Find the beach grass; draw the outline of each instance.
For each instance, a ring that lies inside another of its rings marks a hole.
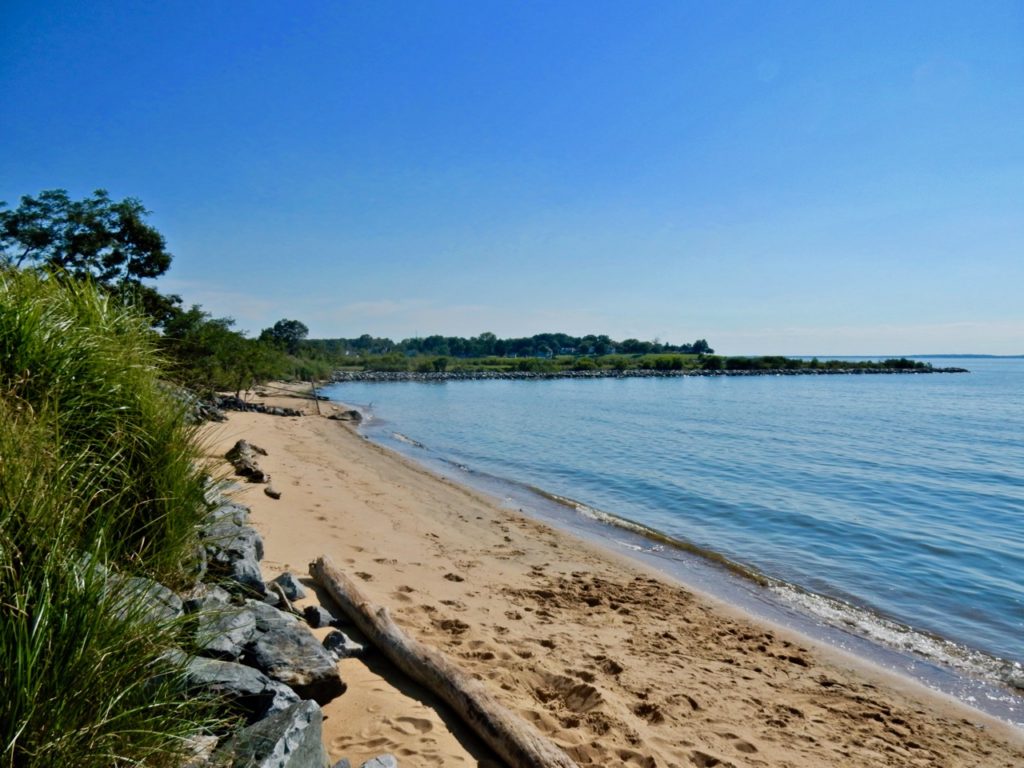
[[[204,509],[199,447],[192,428],[186,426],[180,401],[162,382],[154,337],[142,318],[89,285],[9,271],[0,276],[0,670],[5,699],[0,706],[0,753],[6,766],[70,764],[91,766],[180,764],[189,738],[218,724],[208,702],[187,700],[182,690],[180,654],[169,653],[183,641],[181,621],[154,619],[141,601],[126,601],[114,586],[126,575],[147,575],[175,587],[189,582],[197,547],[196,530]]]

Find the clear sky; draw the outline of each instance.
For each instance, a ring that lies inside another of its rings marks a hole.
[[[704,336],[719,352],[780,354],[1024,353],[1024,2],[559,2],[428,2],[62,2],[3,0],[0,6],[0,201],[61,186],[78,198],[97,188],[143,200],[176,258],[158,286],[254,332],[284,317],[304,320],[313,336],[518,335],[558,331],[685,342]]]

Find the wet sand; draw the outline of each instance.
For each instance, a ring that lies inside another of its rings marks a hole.
[[[283,496],[276,501],[263,494],[263,485],[247,485],[240,493],[266,543],[265,578],[288,569],[307,580],[308,562],[327,554],[411,635],[437,648],[487,684],[493,694],[551,738],[582,766],[1024,766],[1024,733],[900,678],[687,589],[632,561],[508,509],[492,499],[434,475],[391,451],[368,442],[345,424],[315,415],[313,403],[278,394],[254,399],[307,411],[304,418],[285,418],[253,413],[230,413],[228,423],[204,427],[211,457],[220,457],[242,437],[269,451],[259,462]],[[325,738],[332,760],[347,756],[354,764],[388,751],[404,766],[500,765],[435,699],[372,652],[364,660],[348,659],[339,664],[349,692],[325,706]],[[324,417],[337,407],[321,402]]]

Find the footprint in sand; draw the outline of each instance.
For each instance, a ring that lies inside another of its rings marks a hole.
[[[423,718],[419,718],[407,716],[398,717],[393,720],[387,721],[393,729],[403,734],[411,736],[425,734],[431,732],[434,727],[430,720]]]

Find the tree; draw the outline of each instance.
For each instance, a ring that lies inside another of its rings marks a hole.
[[[37,197],[23,196],[17,210],[0,210],[0,257],[6,263],[17,267],[30,266],[57,268],[77,277],[90,276],[103,285],[110,287],[160,276],[169,268],[172,257],[167,251],[163,236],[143,220],[150,213],[135,197],[113,202],[105,190],[96,190],[92,196],[79,201],[71,200],[64,189],[43,191]]]
[[[168,270],[172,259],[162,235],[143,220],[151,213],[134,197],[114,202],[105,190],[96,190],[92,196],[77,201],[70,198],[64,189],[42,191],[37,197],[23,196],[17,209],[9,210],[0,202],[0,264],[21,268],[28,267],[65,274],[75,278],[91,278],[101,286],[120,295],[123,300],[135,303],[161,326],[180,311],[181,300],[178,296],[161,294],[141,281],[160,276]]]
[[[302,341],[308,334],[308,327],[299,320],[281,319],[270,328],[264,329],[259,337],[261,341],[267,341],[285,349],[288,353],[293,355],[298,353]]]

